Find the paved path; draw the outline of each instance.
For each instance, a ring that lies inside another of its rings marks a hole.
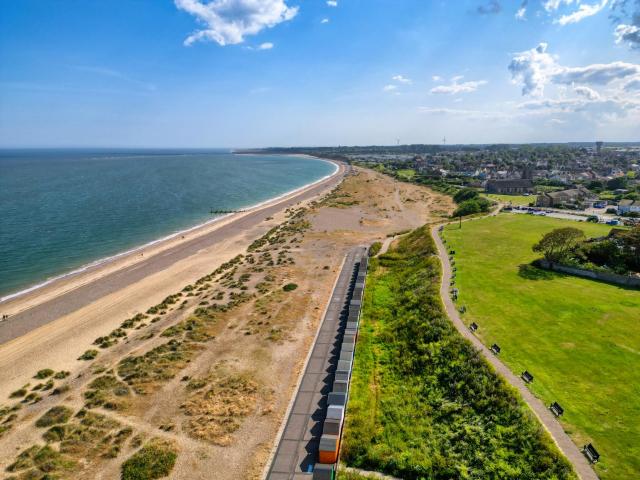
[[[265,218],[305,200],[312,198],[328,188],[337,185],[350,170],[347,166],[342,172],[319,183],[309,189],[286,198],[274,204],[238,217],[225,226],[182,243],[127,267],[115,271],[88,283],[14,315],[0,324],[0,345],[27,333],[32,330],[73,312],[104,297],[165,269],[177,262],[191,256],[204,249],[244,232]]]
[[[552,437],[555,442],[574,468],[579,477],[584,480],[597,480],[598,478],[595,472],[584,456],[563,429],[561,425],[542,401],[533,395],[521,378],[513,374],[509,368],[498,359],[467,327],[460,318],[458,311],[449,294],[449,288],[451,276],[451,266],[449,262],[448,252],[438,234],[439,225],[434,225],[431,230],[431,234],[436,244],[440,261],[442,265],[442,274],[440,292],[447,314],[457,330],[477,348],[507,382],[517,389],[526,402]]]
[[[365,251],[361,246],[352,250],[346,257],[315,340],[311,354],[308,360],[283,431],[266,477],[269,480],[285,480],[310,479],[309,473],[316,461],[319,441],[322,431],[322,426],[326,411],[326,401],[333,382],[333,374],[337,360],[336,356],[339,352],[339,330],[348,310],[349,291],[354,278],[354,267]]]

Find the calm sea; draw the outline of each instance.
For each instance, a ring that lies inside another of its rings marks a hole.
[[[95,261],[109,257],[212,219],[211,210],[235,210],[254,205],[316,181],[332,173],[336,167],[327,162],[308,158],[284,156],[239,155],[218,151],[164,151],[13,150],[0,150],[0,297],[22,290],[56,276],[62,275]]]

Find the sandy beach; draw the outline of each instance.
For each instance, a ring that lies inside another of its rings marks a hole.
[[[0,328],[1,406],[22,406],[4,434],[0,431],[0,470],[9,466],[18,452],[42,442],[42,431],[33,424],[49,408],[62,404],[75,412],[87,407],[118,425],[132,429],[136,438],[167,441],[179,454],[171,479],[206,479],[213,470],[220,479],[260,478],[346,251],[357,245],[365,245],[445,216],[451,209],[450,199],[418,186],[401,183],[379,174],[342,165],[336,175],[293,195],[190,232],[183,238],[174,238],[130,258],[125,257],[1,305],[13,314]],[[120,466],[135,447],[127,443],[116,457],[93,456],[86,452],[68,454],[79,463],[62,478],[118,478]],[[95,380],[108,377],[129,393],[92,406],[89,400]],[[61,395],[50,395],[33,376],[44,368],[65,373],[66,380],[49,381],[54,389],[64,387]],[[156,314],[146,316],[137,327],[123,330],[122,322],[144,312],[173,294],[174,298]],[[156,352],[162,352],[170,339],[177,353],[156,365]],[[137,361],[136,372],[147,372],[138,381],[125,372],[127,361]],[[19,403],[8,396],[24,387],[32,400]],[[92,361],[79,361],[77,357],[94,348],[98,357]],[[283,285],[295,285],[294,291],[284,291]],[[203,396],[200,384],[210,392]]]

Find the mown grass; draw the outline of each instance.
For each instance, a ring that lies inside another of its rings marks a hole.
[[[385,473],[408,480],[493,479],[575,479],[570,466],[514,391],[503,382],[468,341],[463,339],[444,315],[439,297],[439,264],[434,254],[435,249],[427,227],[423,227],[403,238],[393,250],[371,261],[346,421],[342,458],[348,466]]]
[[[543,217],[515,215],[501,215],[497,217],[463,223],[461,231],[457,226],[447,227],[443,233],[450,247],[456,251],[457,285],[460,291],[458,304],[467,306],[466,323],[474,321],[479,325],[478,335],[488,345],[497,342],[502,348],[501,357],[514,372],[519,374],[526,369],[534,375],[532,391],[546,403],[557,401],[566,409],[561,421],[578,446],[591,441],[602,455],[596,469],[602,479],[640,478],[640,345],[640,295],[637,291],[586,279],[539,270],[528,264],[539,256],[530,249],[544,234],[556,228],[569,226],[583,229],[588,237],[607,235],[611,227],[602,225]]]
[[[522,195],[514,195],[492,194],[482,194],[492,200],[515,206],[529,206],[531,203],[535,203],[536,199],[535,195],[526,196]]]

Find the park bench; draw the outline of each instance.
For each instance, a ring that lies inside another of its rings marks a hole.
[[[454,251],[453,249],[449,251],[450,256],[451,255],[455,255],[455,249]]]
[[[495,342],[491,347],[490,349],[493,354],[497,355],[500,353],[501,349]]]
[[[556,417],[560,417],[563,414],[564,410],[557,402],[553,402],[549,407],[549,408]]]
[[[526,370],[522,372],[521,376],[522,380],[526,383],[530,383],[533,381],[534,377]]]
[[[583,446],[582,452],[592,464],[597,463],[599,460],[600,456],[599,452],[595,449],[591,443],[588,444]]]
[[[469,326],[470,331],[473,332],[477,331],[478,327],[478,325],[474,322],[472,322]]]

